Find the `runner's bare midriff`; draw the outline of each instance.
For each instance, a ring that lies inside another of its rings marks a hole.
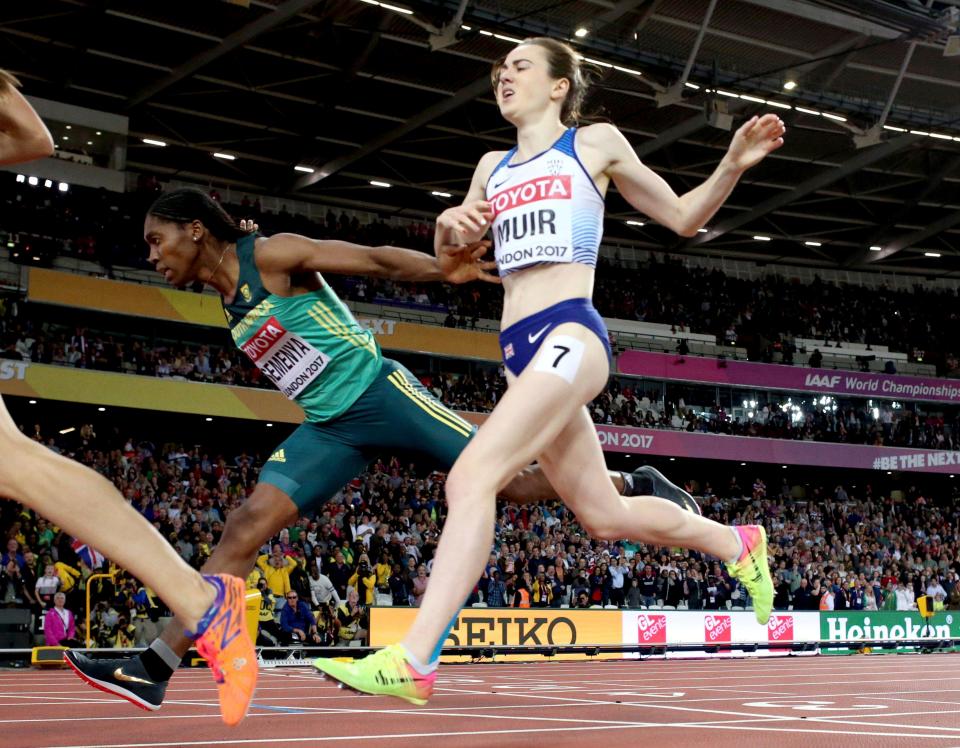
[[[578,263],[534,266],[509,275],[503,278],[504,298],[504,308],[501,321],[501,329],[505,329],[511,325],[535,313],[562,301],[573,298],[591,298],[593,294],[594,271],[592,267]]]

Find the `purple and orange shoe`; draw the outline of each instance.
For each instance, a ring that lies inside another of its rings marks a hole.
[[[187,636],[195,641],[197,651],[207,662],[217,684],[222,719],[228,725],[235,725],[243,719],[247,712],[255,690],[258,671],[258,664],[255,650],[247,629],[245,612],[246,606],[244,581],[231,575],[218,574],[203,576],[217,591],[216,599],[199,623],[196,632],[185,632]]]

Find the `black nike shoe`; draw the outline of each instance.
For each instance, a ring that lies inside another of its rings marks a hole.
[[[632,480],[632,487],[624,474],[627,489],[624,495],[631,496],[639,496],[643,495],[654,496],[666,499],[695,514],[702,515],[702,511],[693,496],[683,489],[670,482],[662,473],[650,466],[641,466],[628,475]]]
[[[145,710],[155,711],[161,708],[168,681],[155,681],[150,678],[138,657],[111,659],[93,659],[72,650],[64,652],[64,659],[82,680],[95,688],[120,697]]]

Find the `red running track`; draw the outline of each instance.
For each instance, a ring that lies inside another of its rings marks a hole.
[[[512,746],[650,745],[731,747],[756,746],[928,746],[960,747],[960,654],[747,659],[462,665],[443,666],[434,698],[427,707],[409,707],[387,698],[359,696],[343,691],[304,668],[264,669],[251,714],[238,728],[221,725],[213,682],[205,670],[183,670],[173,678],[163,710],[150,714],[84,685],[69,671],[0,671],[0,745],[4,748],[145,748],[183,746],[289,746],[306,745],[451,747]]]

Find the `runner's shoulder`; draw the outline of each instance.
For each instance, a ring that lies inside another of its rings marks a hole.
[[[491,151],[483,155],[478,163],[476,174],[479,181],[484,184],[487,182],[497,166],[510,151]]]

